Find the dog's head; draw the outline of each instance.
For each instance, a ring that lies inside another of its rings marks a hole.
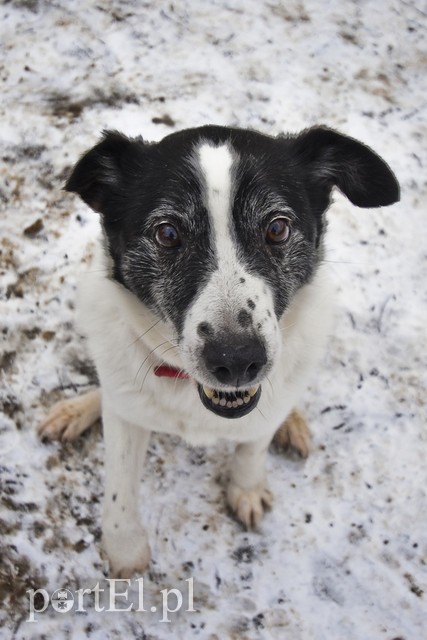
[[[316,127],[295,135],[271,137],[252,131],[213,126],[206,126],[171,134],[158,143],[146,143],[142,138],[130,139],[116,132],[105,132],[103,139],[78,162],[66,186],[67,190],[78,193],[91,208],[100,213],[113,265],[113,277],[159,316],[174,326],[185,368],[198,383],[200,398],[207,408],[220,415],[232,418],[243,416],[255,407],[261,392],[260,384],[275,363],[282,339],[278,322],[298,290],[311,280],[322,258],[325,210],[329,207],[331,190],[335,185],[354,204],[361,207],[374,207],[391,204],[399,199],[398,183],[386,163],[370,149],[357,141],[326,128]]]

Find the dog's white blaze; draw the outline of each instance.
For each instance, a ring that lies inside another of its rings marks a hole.
[[[198,323],[207,322],[215,328],[216,339],[227,340],[227,336],[240,335],[242,340],[256,332],[265,344],[270,365],[280,352],[280,335],[274,313],[274,302],[271,290],[267,283],[260,277],[249,272],[243,260],[240,256],[236,239],[233,216],[233,201],[235,194],[235,175],[232,166],[239,161],[237,154],[226,144],[216,146],[208,141],[200,144],[195,157],[204,192],[204,203],[208,212],[217,266],[194,301],[184,323],[183,338],[181,345],[184,367],[194,378],[205,381],[210,387],[217,383],[207,371],[199,352],[204,341],[198,334]],[[248,312],[250,308],[251,326],[244,325],[240,319],[242,311]]]
[[[227,259],[227,263],[235,255],[231,238],[231,172],[233,161],[232,153],[226,145],[215,147],[206,143],[199,148],[199,160],[205,182],[208,210],[213,226],[217,255],[220,263]]]

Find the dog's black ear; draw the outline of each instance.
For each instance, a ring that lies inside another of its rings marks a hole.
[[[356,140],[324,127],[315,127],[302,132],[292,140],[292,151],[296,156],[298,164],[309,172],[309,178],[329,193],[333,186],[337,186],[342,193],[356,206],[367,208],[390,205],[399,200],[400,196],[399,185],[395,176],[387,164],[373,150]]]
[[[106,213],[106,209],[110,203],[119,197],[123,187],[123,179],[127,168],[135,157],[136,142],[142,143],[142,138],[132,140],[116,131],[104,131],[101,141],[80,158],[65,185],[65,190],[76,193],[94,210],[101,213]]]

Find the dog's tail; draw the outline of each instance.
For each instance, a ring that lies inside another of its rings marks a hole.
[[[40,437],[52,440],[59,440],[66,441],[75,439],[93,424],[101,417],[101,393],[99,388],[98,388],[74,398],[60,401],[53,406],[44,420],[38,425],[37,430]]]

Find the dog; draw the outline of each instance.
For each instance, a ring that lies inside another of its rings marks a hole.
[[[304,458],[309,453],[309,430],[295,407],[322,352],[332,316],[333,293],[324,264],[325,215],[335,186],[357,207],[376,207],[394,204],[399,198],[399,185],[390,168],[373,150],[356,140],[326,127],[314,127],[296,134],[273,137],[251,130],[210,125],[176,132],[155,143],[107,130],[101,140],[76,163],[65,189],[76,194],[100,216],[102,230],[91,270],[79,288],[78,317],[98,373],[101,388],[55,405],[38,430],[45,438],[74,439],[102,415],[105,444],[106,481],[102,523],[102,546],[109,560],[111,575],[124,578],[144,571],[150,559],[148,539],[139,517],[138,489],[151,430],[179,435],[192,445],[210,445],[221,439],[236,442],[226,496],[232,511],[246,527],[256,527],[273,502],[264,470],[267,452],[274,435],[282,445],[294,447]]]

